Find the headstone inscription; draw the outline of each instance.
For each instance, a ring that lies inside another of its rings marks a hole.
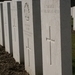
[[[40,23],[38,23],[40,19],[39,16],[37,19],[33,19],[33,14],[35,17],[39,15],[37,14],[39,11],[39,7],[41,6],[38,5],[36,8],[36,13],[35,11],[36,15],[34,15],[33,11],[33,7],[35,7],[32,2],[34,1],[32,0],[23,0],[22,3],[23,8],[22,6],[23,16],[23,27],[24,41],[24,47],[25,61],[25,70],[31,75],[42,75],[42,51],[41,47],[42,49],[41,40],[40,27],[41,27]],[[35,27],[34,27],[34,21],[36,21]],[[36,30],[37,32],[34,31],[35,28],[36,28],[38,28]],[[40,3],[36,3],[38,4]]]
[[[23,29],[22,24],[23,26],[22,21],[22,5],[21,0],[17,1],[19,0],[14,0],[16,1],[12,1],[11,8],[12,22],[12,31],[13,45],[13,55],[16,60],[17,61],[21,63],[24,63],[24,52],[23,39]]]
[[[70,0],[66,1],[68,0],[40,0],[41,14],[41,23],[42,39],[42,53],[43,57],[42,55],[43,59],[43,75],[72,75],[72,61],[71,63],[72,59],[71,54],[72,53],[71,50],[71,32],[70,17]],[[35,5],[37,4],[36,2]],[[35,7],[37,7],[36,5]]]
[[[0,29],[1,27],[0,32],[0,44],[3,46],[5,46],[4,33],[4,26],[3,13],[3,2],[0,2]]]
[[[10,47],[9,40],[10,42],[9,37],[9,31],[8,20],[8,16],[7,7],[7,3],[11,1],[4,1],[3,5],[3,9],[4,21],[4,28],[5,40],[5,50],[10,53]]]

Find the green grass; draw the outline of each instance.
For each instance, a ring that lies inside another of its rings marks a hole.
[[[73,75],[75,75],[75,33],[72,33],[72,63],[73,71]]]

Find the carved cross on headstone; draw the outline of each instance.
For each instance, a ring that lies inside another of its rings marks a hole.
[[[50,48],[50,65],[52,65],[52,54],[51,47],[51,43],[55,43],[55,40],[51,39],[51,26],[49,26],[49,38],[47,38],[45,39],[49,42]]]
[[[14,25],[13,23],[14,30],[14,39],[16,42],[16,30],[15,19],[13,19],[13,20]]]
[[[28,62],[29,64],[28,65],[30,66],[30,50],[31,50],[29,46],[29,38],[27,38],[28,46],[26,46],[26,47],[28,51]]]

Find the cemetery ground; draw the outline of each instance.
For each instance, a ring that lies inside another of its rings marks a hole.
[[[0,47],[0,75],[28,75],[25,70],[24,67],[24,65],[22,64],[20,64],[17,62],[15,60],[12,56],[12,55],[7,52],[5,52],[5,48],[1,46]]]
[[[24,67],[24,65],[22,64],[20,64],[17,62],[15,60],[12,56],[12,55],[7,52],[5,52],[5,48],[1,46],[0,47],[0,75],[28,75],[25,70]],[[73,71],[73,75],[75,75],[75,31],[72,30],[72,65]]]

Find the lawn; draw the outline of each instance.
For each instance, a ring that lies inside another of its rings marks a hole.
[[[72,63],[73,71],[73,75],[75,75],[75,32],[72,32]]]

